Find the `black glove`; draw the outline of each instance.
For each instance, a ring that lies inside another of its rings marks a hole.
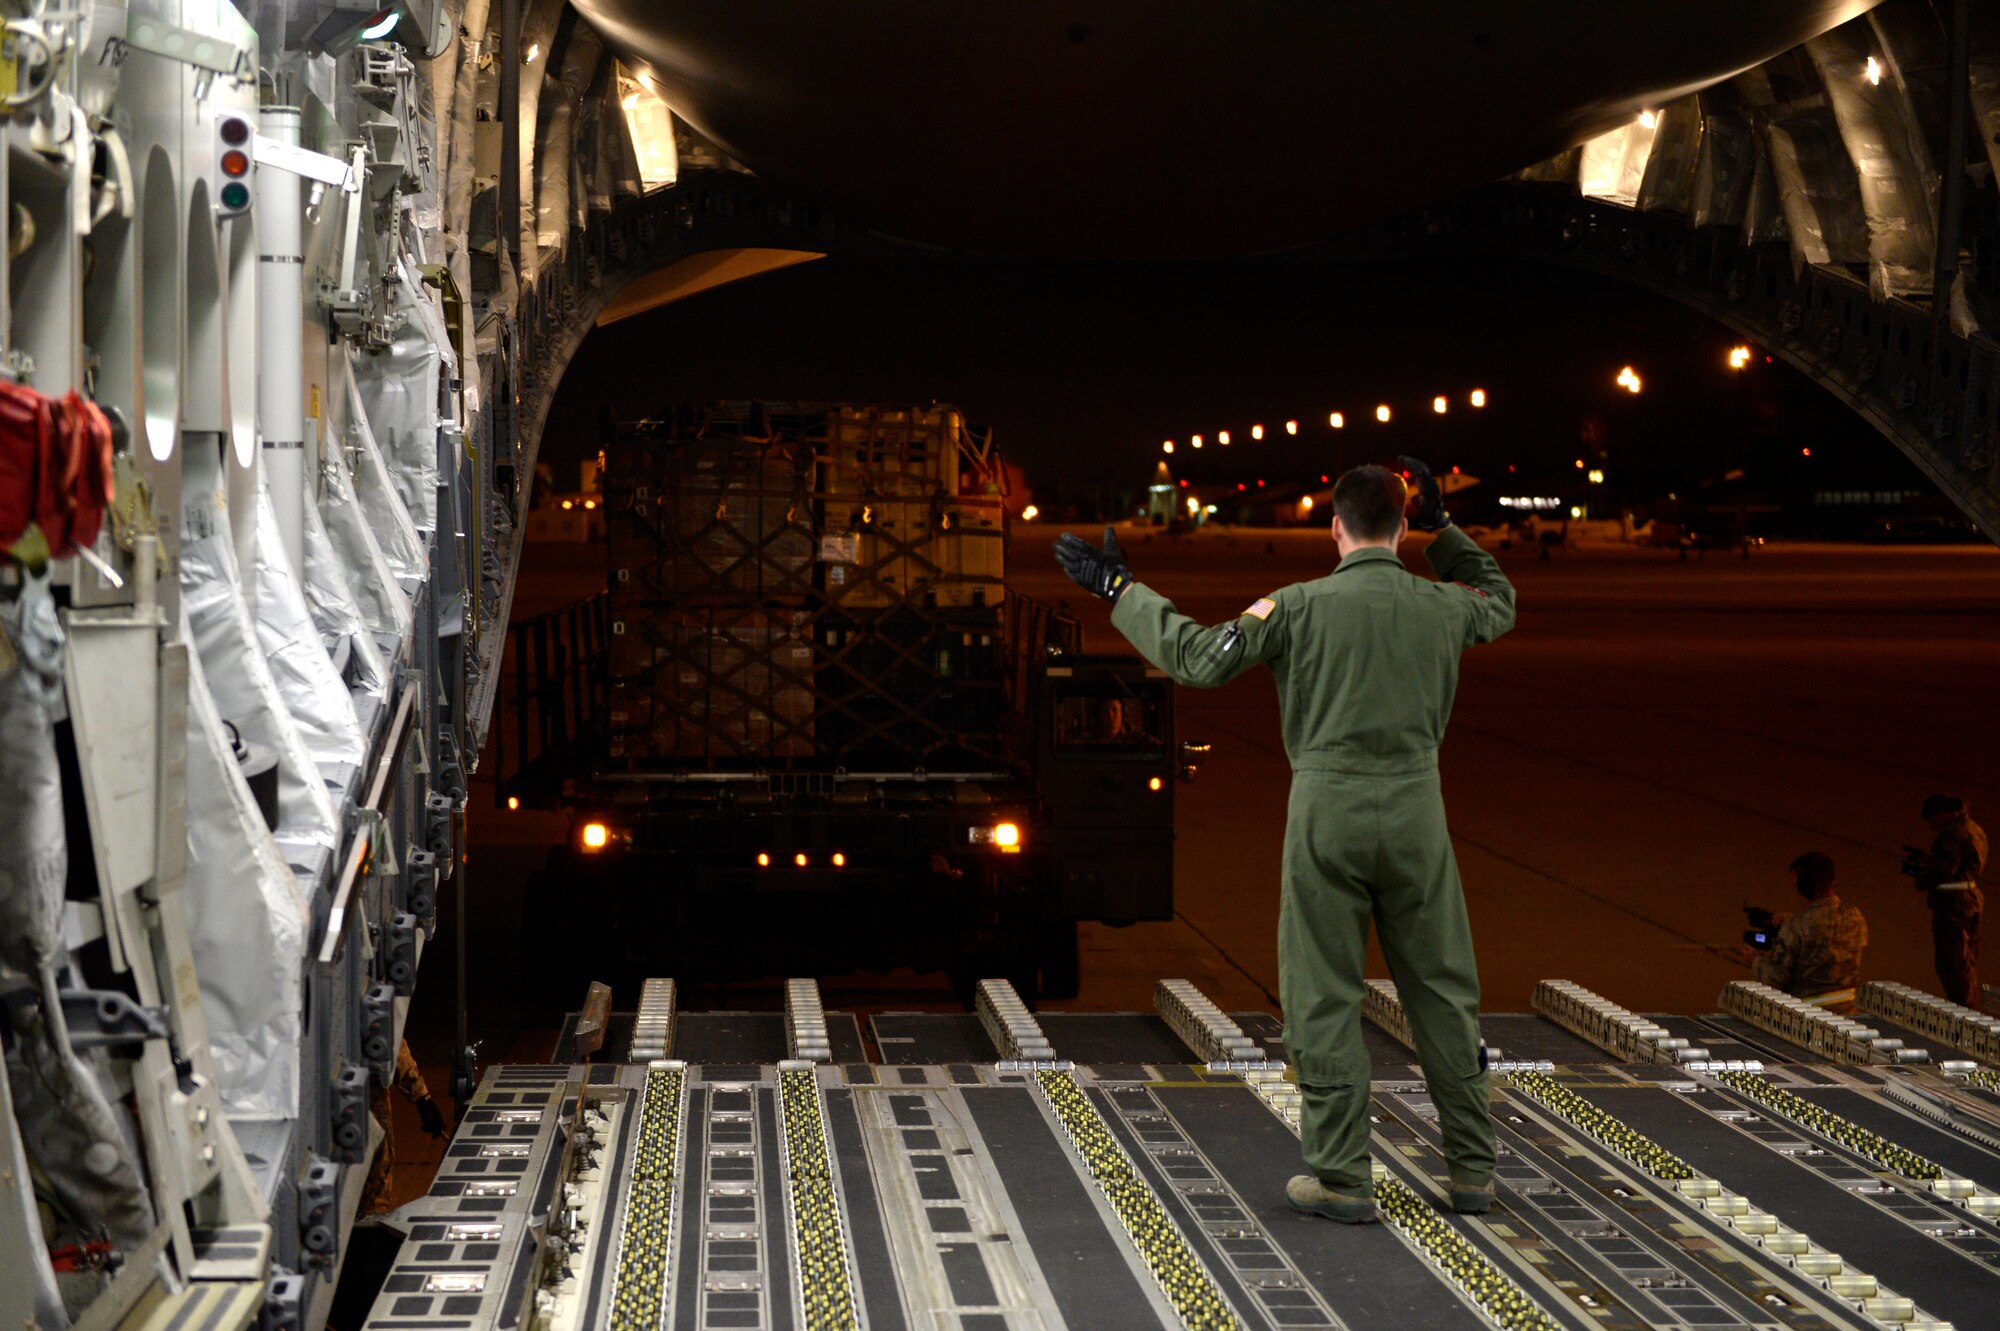
[[[1054,547],[1055,558],[1070,578],[1092,594],[1114,603],[1133,579],[1113,529],[1106,526],[1102,550],[1068,532],[1063,533]]]
[[[426,1097],[415,1102],[422,1130],[431,1137],[442,1140],[449,1136],[449,1130],[439,1107],[432,1098]]]
[[[1451,525],[1451,518],[1445,508],[1439,483],[1426,463],[1414,457],[1403,455],[1399,459],[1417,496],[1409,514],[1410,526],[1415,530],[1429,532],[1439,531]]]

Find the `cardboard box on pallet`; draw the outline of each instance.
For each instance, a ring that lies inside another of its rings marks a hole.
[[[630,614],[614,604],[610,626],[609,655],[609,673],[614,680],[643,680],[652,674],[663,648],[671,644],[658,617],[648,610]]]
[[[858,609],[887,608],[918,600],[943,572],[937,540],[958,485],[966,433],[962,415],[952,408],[839,407],[828,412],[826,452],[820,473],[823,498],[820,586],[830,602]],[[828,537],[848,542],[830,547]],[[829,549],[845,558],[828,558]]]
[[[622,649],[614,638],[615,673],[627,687],[625,756],[663,762],[814,757],[824,762],[946,769],[1003,765],[1004,522],[995,458],[952,408],[764,407],[724,404],[680,412],[670,421],[644,427],[612,453],[605,486],[610,503],[614,618],[630,626],[649,621]]]
[[[938,575],[937,554],[930,517],[932,501],[881,500],[853,501],[830,497],[827,501],[827,527],[844,559],[825,561],[830,539],[821,538],[823,591],[830,602],[849,607],[885,609],[914,599]]]
[[[656,612],[651,618],[654,657],[648,673],[614,686],[613,751],[632,759],[786,758],[810,756],[814,751],[813,647],[804,612],[714,608],[700,611]]]
[[[908,408],[838,406],[827,413],[827,439],[822,489],[826,494],[927,499],[940,493],[955,493],[966,432],[962,414],[952,407]]]
[[[809,444],[793,440],[749,442],[727,438],[638,442],[615,453],[605,479],[613,597],[642,603],[713,604],[810,595],[813,557],[813,455]]]
[[[819,659],[815,676],[819,706],[816,735],[821,753],[854,764],[919,762],[932,767],[992,764],[1002,759],[1002,685],[997,665],[1003,641],[1000,609],[924,614],[906,607],[881,613],[828,610],[814,620]]]
[[[927,602],[946,608],[998,606],[1004,603],[1005,513],[999,496],[961,497],[944,516],[944,525],[937,538],[939,573],[928,593]]]
[[[820,538],[822,580],[828,600],[851,610],[883,609],[906,604],[946,608],[998,607],[1004,599],[1004,513],[999,499],[961,499],[945,502],[885,501],[870,506],[865,524],[851,514],[854,530]]]

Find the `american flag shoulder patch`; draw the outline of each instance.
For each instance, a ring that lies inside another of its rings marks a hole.
[[[1269,598],[1260,598],[1242,612],[1243,616],[1253,617],[1261,621],[1266,620],[1275,609],[1275,602]]]

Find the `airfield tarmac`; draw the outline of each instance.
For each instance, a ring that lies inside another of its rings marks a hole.
[[[1441,763],[1448,811],[1471,913],[1487,1010],[1522,1011],[1539,978],[1568,977],[1640,1011],[1710,1011],[1722,983],[1748,974],[1724,954],[1741,937],[1743,904],[1786,909],[1791,858],[1816,848],[1836,859],[1842,894],[1866,913],[1872,936],[1862,975],[1934,988],[1927,914],[1898,869],[1904,843],[1929,843],[1916,809],[1932,790],[1962,795],[1990,827],[2000,809],[2000,552],[1985,546],[1762,545],[1746,560],[1720,552],[1682,562],[1671,552],[1602,542],[1541,559],[1521,545],[1498,555],[1520,598],[1515,631],[1468,654]],[[1179,692],[1181,734],[1216,745],[1179,805],[1176,922],[1115,930],[1086,925],[1082,1008],[1143,1007],[1145,977],[1188,972],[1228,1007],[1276,992],[1274,936],[1288,771],[1279,737],[1276,688],[1261,669],[1216,690]],[[1324,574],[1334,561],[1321,529],[1127,539],[1134,574],[1207,623],[1227,617],[1279,585]],[[1033,523],[1015,529],[1009,579],[1027,594],[1067,597],[1086,623],[1086,650],[1126,650],[1102,606],[1074,594],[1038,552],[1061,528]],[[1413,569],[1427,568],[1413,543],[1403,553]]]

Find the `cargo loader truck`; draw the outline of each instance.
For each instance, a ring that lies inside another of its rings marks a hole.
[[[1004,973],[1023,991],[1064,998],[1077,990],[1077,924],[1171,918],[1175,786],[1192,775],[1202,747],[1178,741],[1172,683],[1137,657],[1083,655],[1077,621],[1006,587],[1006,474],[990,439],[952,407],[719,402],[607,427],[602,484],[609,586],[603,598],[515,628],[510,755],[501,765],[500,798],[514,807],[560,807],[572,813],[571,836],[530,883],[522,929],[532,958],[581,954],[607,975],[745,973],[745,956],[785,938],[807,954],[771,958],[770,972],[942,967],[967,991],[978,976]]]

